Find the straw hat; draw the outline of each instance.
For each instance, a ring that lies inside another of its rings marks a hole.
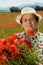
[[[37,13],[36,13],[35,9],[34,9],[30,7],[26,7],[21,10],[21,14],[16,17],[16,22],[20,24],[21,24],[20,21],[21,17],[25,14],[31,13],[36,15],[39,19],[39,23],[42,19],[42,16]]]

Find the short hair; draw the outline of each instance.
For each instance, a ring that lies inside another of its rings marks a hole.
[[[22,25],[22,18],[21,16],[20,22]]]
[[[37,16],[34,14],[33,14],[36,21],[38,23],[39,20],[38,16]],[[20,22],[22,25],[22,18],[21,16]]]

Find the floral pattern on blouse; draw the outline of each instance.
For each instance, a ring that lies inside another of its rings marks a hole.
[[[38,31],[35,35],[35,36],[31,38],[31,45],[35,47],[36,51],[37,51],[41,61],[43,58],[43,34],[42,33]],[[26,40],[30,41],[27,37],[25,33],[26,32],[23,32],[19,34],[20,37],[25,39]]]

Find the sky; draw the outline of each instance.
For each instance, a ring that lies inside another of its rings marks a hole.
[[[43,0],[0,0],[0,7],[6,7],[17,6],[24,4],[33,4],[37,2],[38,3],[43,3]]]

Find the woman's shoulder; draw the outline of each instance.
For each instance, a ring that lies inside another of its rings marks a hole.
[[[43,40],[43,33],[39,31],[37,35],[38,37],[39,38]]]
[[[43,36],[43,33],[39,31],[38,30],[38,34],[41,36]]]

